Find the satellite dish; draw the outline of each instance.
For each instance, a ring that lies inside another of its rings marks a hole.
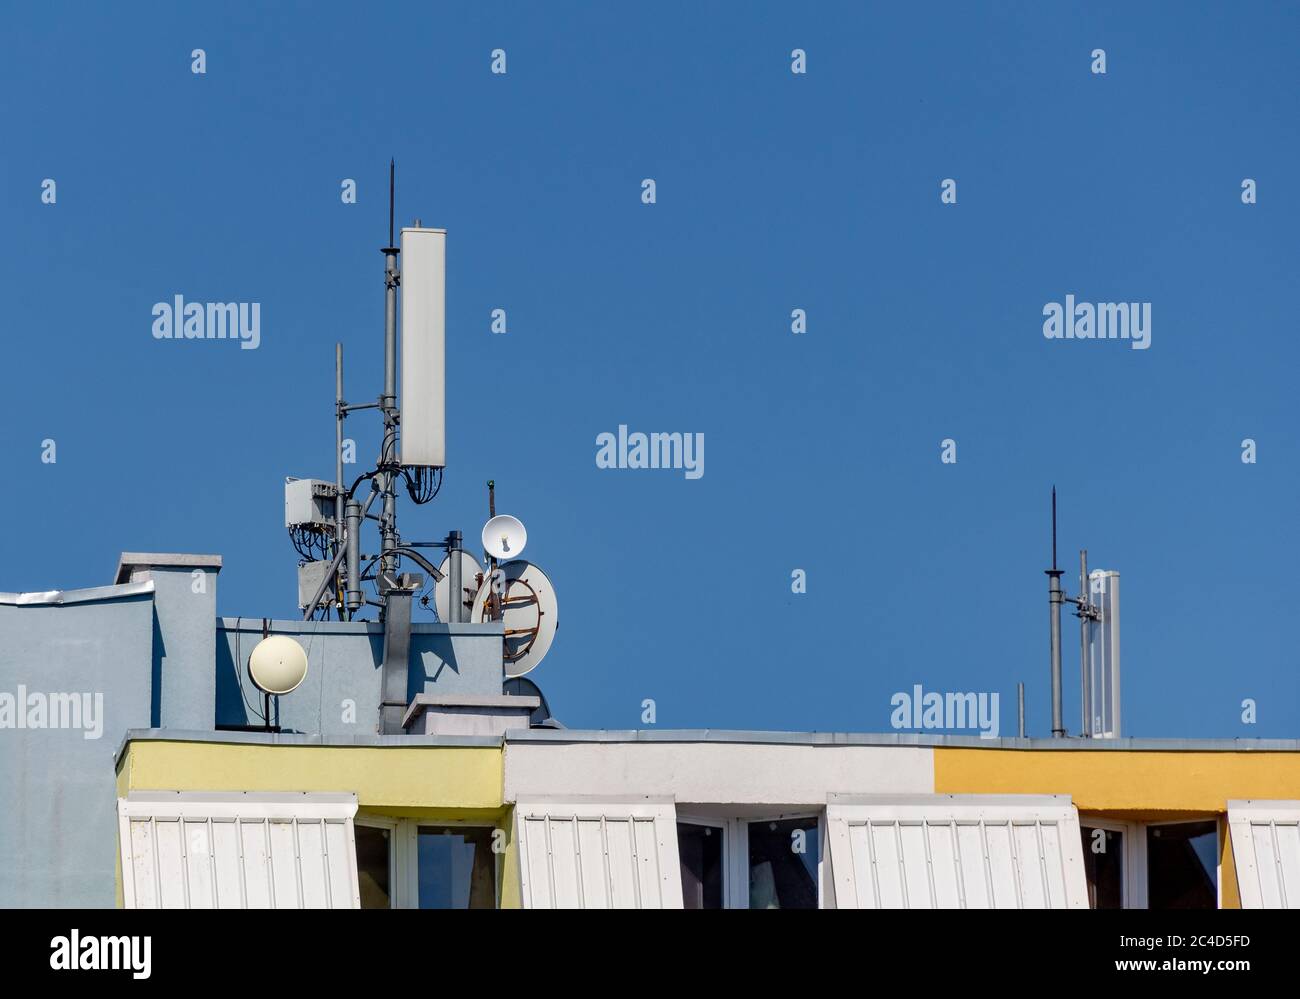
[[[253,682],[264,693],[275,695],[289,694],[301,683],[307,674],[308,666],[307,654],[299,643],[289,636],[275,635],[263,639],[254,648],[249,656],[248,669]]]
[[[506,679],[503,684],[503,691],[506,695],[525,696],[533,696],[539,699],[539,706],[533,710],[530,716],[530,727],[565,728],[560,722],[552,717],[549,705],[544,694],[535,682],[528,678],[520,676]]]
[[[521,677],[536,667],[548,652],[558,626],[558,605],[554,590],[548,578],[540,568],[528,561],[520,559],[504,563],[487,576],[475,597],[471,620],[482,623],[492,621],[493,603],[498,604],[504,628],[504,663],[506,678]]]
[[[451,555],[444,558],[439,568],[444,577],[434,583],[434,602],[439,621],[446,623],[451,620],[450,575]],[[472,593],[476,593],[480,583],[476,577],[482,575],[484,571],[482,567],[472,554],[461,549],[457,553],[461,564],[461,588],[468,588]],[[463,592],[459,599],[463,603],[465,599]]]
[[[483,548],[493,557],[500,560],[510,560],[519,558],[527,542],[527,532],[523,525],[517,518],[507,515],[498,515],[490,519],[485,525],[482,532]]]

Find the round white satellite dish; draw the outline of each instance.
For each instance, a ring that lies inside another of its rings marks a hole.
[[[450,622],[450,575],[451,555],[443,558],[439,569],[443,574],[443,579],[434,583],[434,602],[439,622]],[[475,557],[468,552],[461,550],[456,553],[459,557],[461,565],[461,581],[462,589],[468,588],[472,594],[476,594],[480,584],[476,577],[483,574],[483,569]],[[461,593],[461,603],[465,601],[464,593]]]
[[[527,532],[522,523],[517,518],[507,515],[498,515],[489,520],[485,525],[482,532],[483,548],[493,557],[499,560],[508,560],[520,558],[527,541]]]
[[[261,640],[249,655],[248,670],[254,684],[263,692],[274,695],[281,695],[291,693],[305,678],[308,668],[307,654],[299,643],[289,636],[274,635]]]
[[[504,666],[506,678],[520,677],[536,667],[547,654],[558,627],[558,604],[554,590],[547,576],[539,567],[525,560],[513,560],[498,566],[499,575],[496,585],[490,572],[475,597],[471,620],[479,623],[492,621],[492,599],[495,589],[504,628]]]

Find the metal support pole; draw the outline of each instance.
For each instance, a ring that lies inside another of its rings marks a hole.
[[[1061,691],[1062,676],[1061,672],[1060,615],[1063,594],[1060,587],[1061,570],[1057,569],[1057,508],[1056,489],[1053,485],[1051,509],[1052,555],[1052,568],[1045,571],[1049,578],[1049,602],[1050,628],[1052,737],[1057,738],[1064,737],[1066,733],[1063,725]]]
[[[1018,737],[1022,739],[1026,737],[1026,723],[1025,706],[1024,683],[1020,681],[1017,685],[1018,707]]]
[[[1083,738],[1090,738],[1092,734],[1092,711],[1091,707],[1090,672],[1088,668],[1088,631],[1091,608],[1089,598],[1087,559],[1087,550],[1080,550],[1080,576],[1079,599],[1081,695],[1081,713],[1083,721],[1081,734]]]
[[[397,428],[399,417],[396,399],[397,349],[397,289],[400,282],[397,260],[400,250],[394,243],[393,221],[394,205],[395,165],[390,161],[390,222],[389,245],[381,249],[385,257],[385,329],[384,352],[384,390],[380,401],[385,425],[380,465],[397,463]],[[395,480],[391,471],[385,471],[380,478],[383,497],[381,524],[382,543],[381,551],[388,551],[397,545]],[[381,573],[396,571],[398,558],[386,555],[382,560]]]
[[[343,394],[343,355],[341,343],[336,342],[336,444],[335,449],[336,463],[335,536],[337,545],[342,543],[344,515],[343,462],[342,456],[343,426],[345,416]]]
[[[463,603],[464,599],[462,573],[462,563],[459,555],[462,545],[462,535],[460,531],[450,531],[447,538],[449,592],[448,608],[449,612],[449,623],[460,623],[463,619]]]
[[[1056,738],[1063,738],[1066,734],[1063,724],[1062,710],[1061,635],[1061,607],[1063,596],[1060,585],[1062,570],[1053,569],[1045,571],[1049,578],[1049,595],[1051,662],[1051,690],[1052,736]]]

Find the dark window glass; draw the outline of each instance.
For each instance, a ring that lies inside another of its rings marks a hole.
[[[1217,822],[1211,821],[1149,826],[1147,832],[1148,904],[1153,909],[1217,908]]]
[[[1090,907],[1094,909],[1118,909],[1123,907],[1123,881],[1124,875],[1123,852],[1123,834],[1118,831],[1082,826],[1083,855]]]
[[[354,827],[361,909],[385,909],[391,907],[390,875],[390,832],[386,829],[356,824]]]
[[[433,827],[420,827],[418,831],[418,863],[419,907],[423,909],[458,909],[495,908],[496,899],[495,878],[495,859],[491,849],[491,828],[443,829]]]
[[[723,830],[712,826],[679,822],[677,826],[684,909],[723,909]]]
[[[816,817],[784,820],[752,822],[748,824],[749,854],[749,886],[750,908],[769,908],[816,909],[818,904],[817,870],[819,854],[818,823]]]

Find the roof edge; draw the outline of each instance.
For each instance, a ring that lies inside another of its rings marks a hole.
[[[155,587],[152,581],[139,582],[70,590],[38,591],[18,593],[0,593],[0,605],[29,606],[59,606],[135,597],[154,593]]]
[[[222,556],[213,554],[126,552],[121,552],[114,578],[118,584],[126,582],[130,575],[130,570],[138,568],[206,568],[218,571],[222,568]]]

